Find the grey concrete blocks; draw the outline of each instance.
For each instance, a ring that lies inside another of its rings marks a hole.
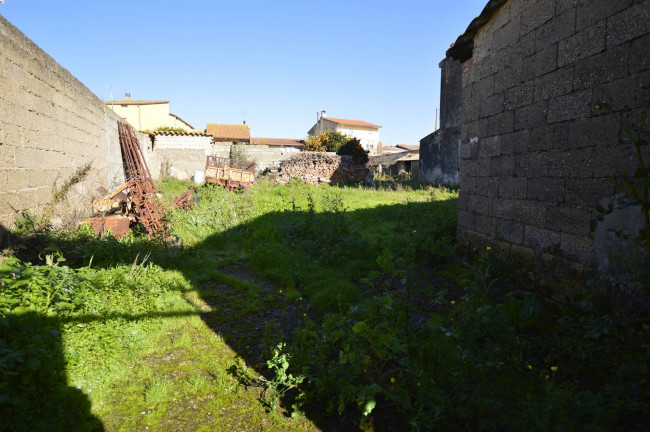
[[[533,104],[524,106],[515,110],[514,117],[514,130],[527,129],[531,129],[537,126],[545,124],[548,110],[546,101],[542,101]]]
[[[508,176],[513,176],[515,173],[515,156],[501,156],[490,159],[490,175],[495,177]]]
[[[574,87],[573,67],[566,67],[536,78],[534,82],[534,100],[539,101],[546,100],[570,93]]]
[[[510,88],[505,92],[504,107],[506,109],[517,109],[528,105],[532,103],[534,99],[534,94],[535,80],[530,80],[528,81]]]
[[[650,2],[646,0],[640,3],[630,7],[607,19],[607,48],[615,47],[621,44],[647,34],[650,32]]]
[[[501,143],[500,147],[502,155],[511,155],[523,153],[528,151],[529,147],[530,131],[527,129],[522,129],[511,133],[505,134],[501,136]]]
[[[567,180],[565,184],[565,202],[583,206],[595,207],[602,198],[614,195],[615,191],[614,183],[608,178],[573,178]]]
[[[500,177],[498,187],[498,195],[503,198],[510,199],[522,199],[526,198],[527,194],[527,185],[528,179],[525,177]]]
[[[554,1],[538,1],[531,4],[523,14],[521,14],[521,27],[520,34],[524,35],[537,28],[553,18],[555,14],[555,5]]]
[[[548,113],[548,122],[551,123],[586,118],[591,115],[592,107],[592,89],[585,90],[576,92],[549,100]]]
[[[560,245],[560,233],[553,229],[546,229],[531,225],[525,225],[525,232],[523,244],[541,253],[558,250]]]
[[[601,52],[605,49],[606,41],[606,23],[603,21],[593,26],[587,28],[570,37],[560,41],[558,51],[558,67],[562,67]]]
[[[524,234],[524,225],[523,223],[510,220],[496,219],[496,238],[503,240],[510,243],[519,244],[523,244]]]
[[[552,203],[558,203],[564,201],[565,184],[565,180],[561,178],[544,177],[528,178],[526,196],[528,199]]]
[[[601,147],[608,147],[616,145],[620,139],[620,126],[612,116],[600,112],[601,115],[573,122],[568,129],[569,135],[566,148],[592,147],[596,146]]]
[[[561,205],[549,206],[547,214],[547,228],[562,232],[564,232],[586,237],[590,236],[590,228],[589,224],[584,222],[596,216],[594,209],[576,207],[565,204]]]
[[[621,78],[626,76],[628,67],[629,47],[625,45],[592,56],[576,63],[574,74],[574,87],[577,89],[586,89],[602,83]],[[602,66],[607,64],[607,68]]]
[[[547,212],[548,204],[532,200],[524,200],[522,199],[515,204],[514,212],[515,210],[514,220],[524,223],[526,226],[530,225],[541,228],[546,228]]]
[[[556,15],[543,26],[539,27],[536,31],[535,44],[537,51],[542,50],[555,43],[567,38],[575,33],[575,9],[569,8]]]
[[[645,71],[650,69],[650,33],[632,42],[630,46],[629,61],[629,65],[628,69],[630,73],[635,73]]]

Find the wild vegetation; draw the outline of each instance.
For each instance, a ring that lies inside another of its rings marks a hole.
[[[229,193],[218,187],[202,186],[194,210],[169,209],[173,238],[148,239],[135,233],[118,241],[109,235],[97,240],[89,231],[46,233],[40,242],[28,241],[0,266],[0,405],[0,430],[92,430],[102,426],[114,430],[237,430],[246,427],[258,430],[522,430],[644,430],[650,419],[650,396],[647,383],[650,339],[647,318],[622,315],[599,301],[597,292],[561,302],[546,298],[538,288],[492,261],[490,249],[479,251],[470,265],[461,265],[464,255],[455,244],[456,192],[436,187],[412,187],[393,181],[369,187],[337,187],[259,182],[243,193]],[[160,185],[167,203],[188,187],[183,182],[167,180]]]

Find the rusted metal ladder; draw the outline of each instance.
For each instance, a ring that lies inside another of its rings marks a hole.
[[[127,182],[129,183],[129,194],[139,221],[142,222],[150,237],[160,233],[164,236],[167,229],[164,211],[158,202],[157,192],[152,179],[139,143],[131,126],[122,122],[118,122],[119,135],[122,153],[122,158]]]

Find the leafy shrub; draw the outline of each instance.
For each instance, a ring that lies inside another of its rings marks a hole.
[[[350,155],[356,163],[363,165],[367,163],[369,159],[368,155],[368,151],[364,150],[360,143],[360,140],[357,138],[351,138],[348,142],[341,146],[337,152],[338,155]]]
[[[322,152],[336,152],[345,144],[350,140],[350,138],[338,131],[327,131],[317,135],[309,136],[305,142],[305,151]]]

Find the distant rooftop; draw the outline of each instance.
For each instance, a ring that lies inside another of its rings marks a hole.
[[[359,120],[347,119],[336,118],[330,117],[322,117],[322,119],[331,121],[331,122],[344,125],[353,126],[358,126],[376,128],[381,128],[381,126],[363,121]]]
[[[250,141],[250,131],[248,125],[242,124],[235,125],[229,124],[213,124],[207,123],[207,134],[214,136],[213,141]]]
[[[255,137],[251,139],[251,144],[262,145],[274,146],[295,147],[304,147],[305,141],[301,139],[275,138],[271,138]]]
[[[105,102],[106,105],[142,105],[163,104],[167,104],[170,102],[168,101],[160,100],[156,101],[150,100],[138,100],[124,99],[126,100],[122,100]]]
[[[411,151],[419,151],[421,146],[417,145],[398,144],[396,146],[397,148],[406,150]]]

